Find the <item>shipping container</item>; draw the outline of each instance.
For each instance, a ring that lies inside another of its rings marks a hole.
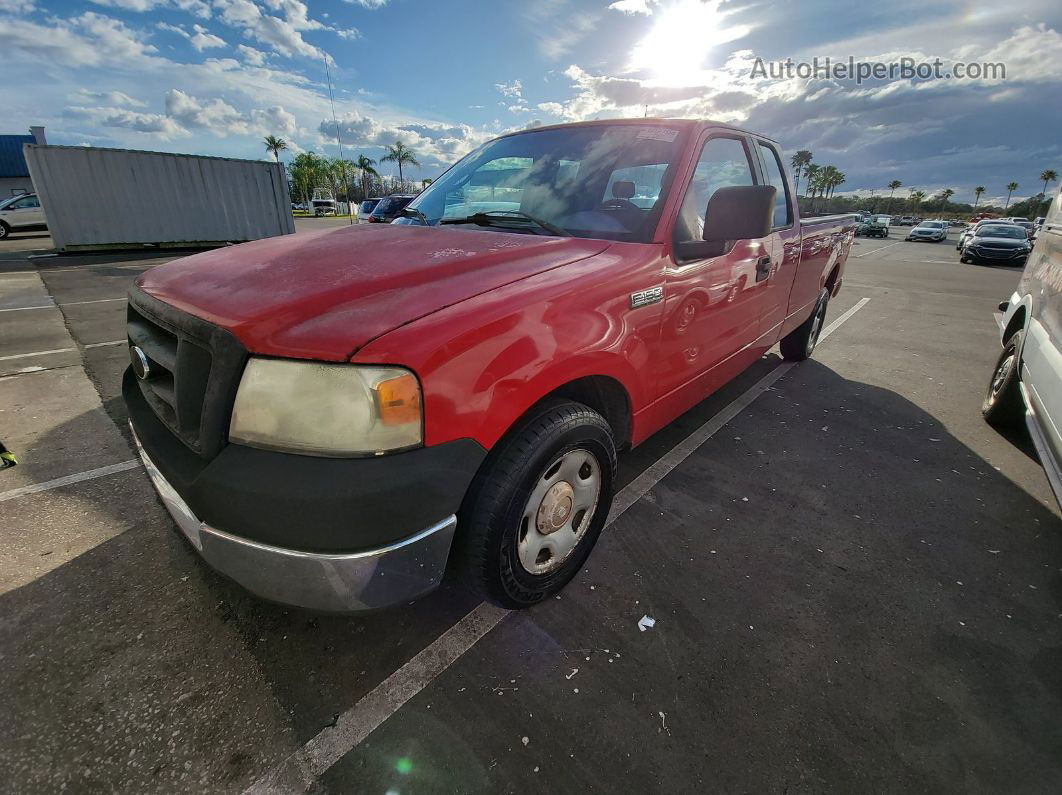
[[[166,247],[206,247],[294,233],[294,225],[285,174],[280,163],[131,150],[26,144],[24,151],[30,174],[44,209],[49,230],[57,250],[70,251],[149,246]]]

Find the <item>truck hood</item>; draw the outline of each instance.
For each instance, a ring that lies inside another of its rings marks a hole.
[[[136,285],[151,296],[231,331],[251,353],[342,362],[375,337],[433,312],[504,285],[597,254],[611,245],[608,241],[407,225],[359,225],[336,229],[277,237],[206,252],[161,265],[142,275]]]

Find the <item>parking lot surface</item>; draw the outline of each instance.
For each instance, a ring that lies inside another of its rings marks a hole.
[[[953,242],[905,243],[896,229],[890,239],[856,241],[841,293],[830,305],[830,334],[809,362],[786,366],[775,352],[621,460],[621,498],[588,566],[558,598],[527,612],[510,613],[485,605],[454,582],[412,605],[352,618],[303,613],[258,601],[205,566],[177,533],[131,450],[118,383],[126,362],[124,293],[137,274],[180,253],[31,258],[48,238],[15,234],[0,247],[0,437],[21,464],[0,474],[0,514],[7,544],[0,554],[0,695],[6,718],[0,725],[1,788],[13,791],[308,791],[316,792],[1055,791],[1062,776],[1062,518],[1027,437],[1001,435],[981,421],[979,402],[999,349],[996,307],[1017,285],[1017,270],[958,264]],[[341,223],[306,218],[300,230]]]

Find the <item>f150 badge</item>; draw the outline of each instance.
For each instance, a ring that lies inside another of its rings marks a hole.
[[[663,300],[663,286],[655,286],[644,290],[635,292],[630,294],[630,308],[635,309],[657,303]]]

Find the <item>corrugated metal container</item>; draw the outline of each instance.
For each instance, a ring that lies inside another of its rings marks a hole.
[[[129,150],[27,144],[23,149],[33,182],[40,197],[52,239],[60,251],[144,246],[208,246],[294,233],[294,225],[285,175],[280,163]]]

